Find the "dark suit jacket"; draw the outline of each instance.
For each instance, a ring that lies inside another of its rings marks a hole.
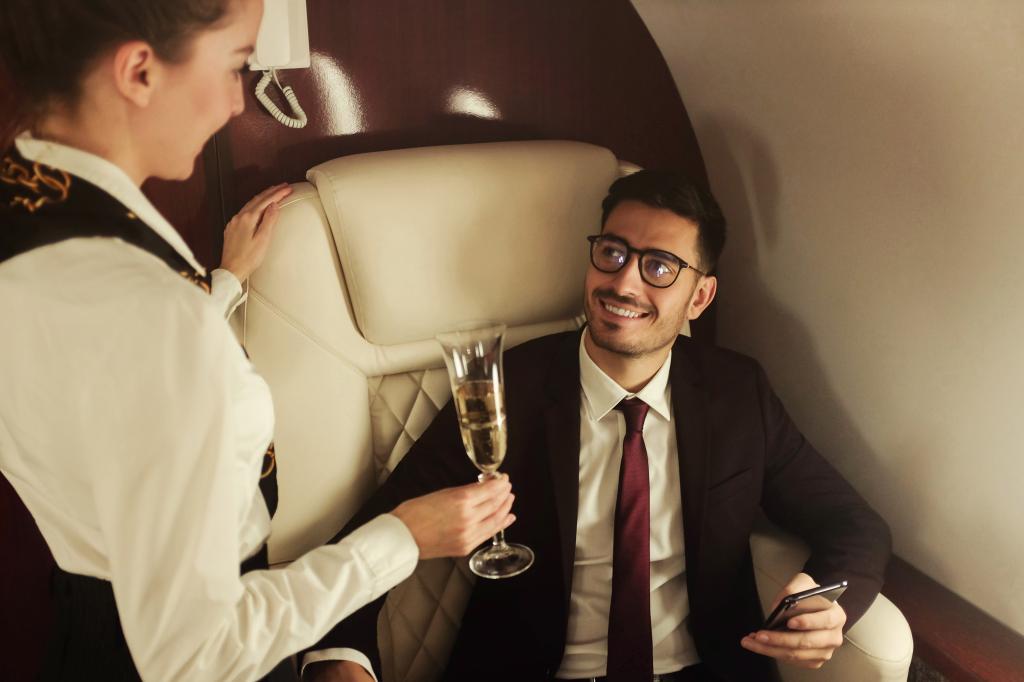
[[[740,648],[739,640],[763,622],[755,584],[749,542],[752,525],[762,509],[772,521],[804,538],[813,550],[804,570],[820,583],[847,578],[851,584],[841,600],[851,626],[865,611],[879,592],[890,551],[890,536],[886,524],[800,434],[771,389],[759,365],[747,357],[680,337],[673,347],[670,381],[679,457],[691,630],[702,661],[725,679],[749,681],[773,678],[772,661]],[[509,474],[517,497],[514,511],[519,519],[507,532],[507,539],[529,545],[536,553],[536,564],[523,575],[508,580],[477,580],[444,679],[542,681],[558,669],[564,649],[576,535],[581,390],[578,359],[579,333],[565,333],[539,338],[509,351],[505,356],[508,450],[502,470]],[[343,530],[339,537],[406,499],[448,486],[472,482],[477,474],[462,446],[452,403],[448,404],[380,489]],[[317,648],[349,645],[367,654],[380,674],[375,625],[382,598],[340,623]]]

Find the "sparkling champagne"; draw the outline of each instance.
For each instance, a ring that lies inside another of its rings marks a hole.
[[[505,457],[507,441],[504,406],[502,402],[502,393],[495,382],[484,380],[464,382],[455,390],[456,408],[459,419],[461,433],[466,451],[479,469],[486,473],[494,473]]]

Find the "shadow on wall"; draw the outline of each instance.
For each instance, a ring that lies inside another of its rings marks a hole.
[[[698,121],[705,158],[714,160],[715,194],[727,218],[729,231],[720,269],[718,331],[719,343],[757,358],[765,367],[773,386],[785,403],[786,388],[799,391],[816,406],[819,422],[811,425],[794,419],[810,441],[821,448],[812,435],[829,431],[831,441],[844,443],[843,452],[850,456],[840,464],[836,454],[822,450],[823,456],[852,481],[878,475],[883,462],[872,449],[843,405],[838,389],[830,383],[819,353],[806,325],[782,302],[773,296],[763,277],[761,265],[766,255],[777,244],[784,228],[777,216],[779,198],[786,189],[781,184],[777,166],[768,145],[740,121],[727,115],[715,115]],[[800,365],[799,377],[783,369],[793,359]]]

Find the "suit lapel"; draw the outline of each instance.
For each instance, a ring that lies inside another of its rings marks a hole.
[[[580,433],[580,387],[578,352],[580,335],[567,335],[550,366],[547,383],[547,402],[544,409],[545,431],[548,459],[555,497],[559,540],[560,540],[562,577],[567,599],[569,594],[575,551],[578,502]]]
[[[692,575],[690,569],[699,565],[701,540],[703,532],[707,493],[710,450],[707,413],[708,399],[706,388],[702,385],[700,375],[689,353],[692,342],[682,338],[675,344],[670,372],[672,402],[676,433],[683,512],[684,532],[688,575]]]

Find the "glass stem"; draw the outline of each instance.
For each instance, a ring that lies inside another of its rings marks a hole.
[[[494,547],[503,548],[507,546],[505,540],[504,529],[500,529],[492,538],[492,546]],[[488,480],[496,478],[499,476],[497,472],[485,472],[478,475],[478,482],[482,483]]]

